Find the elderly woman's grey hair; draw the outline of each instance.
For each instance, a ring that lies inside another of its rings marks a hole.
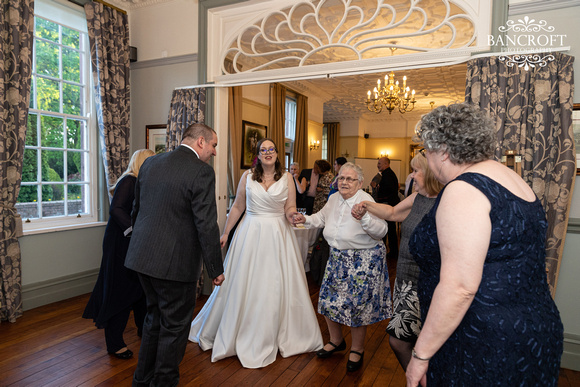
[[[364,180],[364,174],[362,168],[358,165],[355,164],[351,162],[346,162],[348,163],[343,164],[339,172],[339,176],[340,175],[344,172],[343,171],[347,169],[351,169],[355,171],[358,176],[358,180],[362,183]]]
[[[430,151],[443,151],[448,153],[451,162],[455,164],[465,164],[479,162],[490,159],[494,156],[496,145],[495,125],[491,118],[481,109],[474,105],[466,103],[456,103],[445,106],[440,106],[423,116],[415,128],[416,135],[425,148]]]
[[[298,162],[294,162],[290,164],[290,168],[292,166],[296,166],[297,169],[299,169],[299,164]]]

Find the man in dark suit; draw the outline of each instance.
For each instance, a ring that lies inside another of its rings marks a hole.
[[[212,155],[216,155],[217,137],[212,128],[202,124],[193,124],[184,131],[181,145],[173,151],[150,157],[141,167],[136,185],[132,216],[133,230],[125,265],[138,273],[147,301],[147,311],[137,366],[133,380],[133,386],[176,386],[179,381],[179,364],[183,358],[195,306],[196,284],[201,272],[202,257],[209,276],[218,287],[224,281],[215,196],[215,172],[207,163]]]
[[[385,203],[394,206],[400,202],[400,199],[398,195],[399,185],[397,177],[393,170],[390,167],[390,161],[388,157],[382,157],[378,160],[377,167],[382,176],[378,188],[376,201],[380,203]],[[396,222],[387,222],[388,226],[388,230],[387,235],[389,251],[387,257],[394,259],[398,259],[398,239],[397,235]]]

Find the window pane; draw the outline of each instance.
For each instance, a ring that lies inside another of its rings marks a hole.
[[[23,219],[34,218],[38,218],[37,190],[37,186],[21,186],[19,196],[17,202],[15,206],[18,212]]]
[[[69,184],[68,187],[68,214],[75,214],[82,213],[80,214],[88,213],[86,206],[87,201],[86,198],[86,192],[88,192],[88,186],[85,184],[74,185],[76,184]]]
[[[67,152],[67,174],[68,172],[67,181],[80,181],[84,180],[82,174],[84,169],[82,163],[83,165],[83,154],[79,152]]]
[[[64,162],[64,151],[41,151],[42,161],[42,181],[47,182],[62,182],[64,179],[64,172],[63,168]]]
[[[22,178],[22,182],[37,182],[37,175],[38,171],[37,164],[37,150],[33,149],[24,149],[23,165]]]
[[[38,145],[37,140],[37,114],[32,113],[28,113],[28,123],[25,141],[25,145],[32,146],[36,146]]]
[[[79,120],[67,119],[66,123],[67,127],[67,149],[82,149],[87,150],[87,145],[85,140],[83,134],[86,129],[86,122]]]
[[[47,111],[56,112],[60,112],[60,99],[59,82],[40,77],[37,77],[37,101],[38,109]]]
[[[70,47],[78,49],[80,45],[79,43],[80,41],[80,34],[78,31],[74,30],[68,28],[63,26],[62,29],[62,44]]]
[[[34,86],[35,82],[34,81],[35,77],[33,75],[32,78],[30,88],[30,92],[29,107],[30,109],[34,109],[35,107],[35,90]]]
[[[42,41],[37,39],[36,42],[36,73],[39,75],[43,75],[58,78],[59,76],[59,45],[49,42]]]
[[[57,216],[61,216],[65,215],[64,210],[64,190],[65,188],[63,184],[44,186],[50,188],[50,195],[45,195],[44,188],[43,191],[42,216],[45,217]]]
[[[80,115],[81,113],[81,87],[69,84],[63,83],[63,113],[67,114]]]
[[[63,119],[59,117],[47,116],[41,116],[41,146],[45,147],[49,147],[64,148]]]
[[[53,41],[54,42],[59,42],[58,29],[58,24],[49,21],[41,18],[36,17],[35,19],[36,23],[35,28],[35,35],[38,37]]]
[[[63,48],[63,53],[62,57],[63,63],[63,80],[80,83],[80,69],[79,52],[68,48]]]

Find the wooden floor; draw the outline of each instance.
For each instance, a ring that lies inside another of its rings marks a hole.
[[[89,298],[88,294],[28,311],[14,323],[0,323],[0,386],[130,386],[137,360],[137,356],[129,360],[116,359],[106,353],[103,331],[95,328],[91,321],[80,318]],[[214,363],[210,362],[210,351],[204,352],[194,343],[188,343],[184,359],[180,366],[181,378],[180,386],[235,386],[239,385],[274,386],[352,386],[405,386],[405,376],[388,344],[386,321],[369,327],[366,341],[364,367],[353,373],[346,373],[347,350],[328,359],[319,359],[312,353],[286,358],[278,357],[274,363],[262,369],[244,369],[236,357],[225,359]],[[559,387],[580,386],[580,373],[561,368]],[[131,319],[125,333],[125,339],[130,349],[137,354],[140,344],[135,325]],[[317,303],[318,289],[314,284],[309,285],[313,303]],[[328,332],[322,318],[318,316],[324,340],[328,340]],[[207,297],[197,301],[196,312],[201,308]],[[350,347],[350,334],[345,339]]]

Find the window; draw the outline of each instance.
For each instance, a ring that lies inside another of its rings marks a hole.
[[[293,145],[295,141],[296,137],[296,102],[295,98],[290,97],[286,97],[285,108],[285,164],[288,168],[293,161]]]
[[[96,158],[93,139],[96,135],[90,119],[93,103],[90,97],[90,57],[85,17],[69,9],[63,13],[63,5],[44,0],[37,5],[35,12],[35,33],[29,114],[24,154],[22,183],[16,207],[25,221],[25,229],[63,226],[81,222],[94,221],[96,196],[95,178]],[[57,20],[50,17],[58,14]]]
[[[327,125],[323,125],[322,135],[321,150],[322,156],[321,154],[322,159],[327,160],[328,160],[328,129]]]

